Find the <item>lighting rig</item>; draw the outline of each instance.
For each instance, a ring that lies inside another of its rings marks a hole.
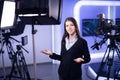
[[[1,10],[0,8],[1,13],[0,18],[1,16],[0,23],[0,31],[1,35],[0,36],[1,36],[0,40],[1,40],[0,42],[1,46],[0,51],[0,55],[2,55],[3,72],[3,76],[0,76],[0,78],[3,78],[4,80],[8,79],[11,80],[13,78],[18,78],[22,80],[31,80],[27,66],[26,62],[24,57],[23,50],[28,53],[28,51],[22,47],[27,44],[25,40],[27,40],[27,36],[22,37],[20,42],[12,37],[10,36],[16,36],[22,34],[24,30],[25,25],[22,21],[18,21],[18,15],[16,13],[16,1],[14,0],[2,0],[1,2],[0,0],[1,8],[0,6]],[[4,60],[4,52],[7,51],[9,58],[11,61],[12,66],[11,70],[9,74],[6,74]],[[21,43],[21,45],[16,45],[16,47],[17,51],[15,51],[11,42],[11,40],[13,40],[19,43]]]

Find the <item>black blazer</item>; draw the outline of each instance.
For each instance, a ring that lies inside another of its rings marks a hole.
[[[60,64],[58,71],[59,75],[64,78],[68,80],[75,80],[73,79],[81,77],[82,73],[81,66],[82,63],[86,63],[90,61],[91,57],[90,59],[90,56],[87,43],[86,40],[81,38],[82,39],[78,39],[72,47],[68,50],[66,50],[65,45],[66,44],[62,44],[61,49],[61,53],[62,54],[58,55],[54,53],[53,54],[53,55],[49,57],[53,59],[59,60],[61,61]],[[73,60],[76,58],[80,58],[79,57],[83,58],[85,61],[81,63],[77,63]]]

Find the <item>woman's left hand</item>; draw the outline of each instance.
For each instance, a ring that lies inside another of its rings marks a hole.
[[[83,58],[82,58],[77,58],[73,60],[78,63],[85,61],[84,60]]]

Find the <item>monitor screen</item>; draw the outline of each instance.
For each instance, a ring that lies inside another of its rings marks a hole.
[[[116,24],[116,25],[120,26],[120,18],[116,18],[116,21],[115,19],[116,22],[115,21]]]
[[[96,34],[96,30],[98,27],[99,23],[99,19],[83,19],[82,22],[82,36],[95,36]],[[111,26],[110,24],[108,28],[106,24],[106,27],[105,25],[106,29],[110,29],[110,31],[115,30],[116,33],[120,33],[120,18],[116,18],[115,22],[116,20],[115,24],[116,23],[115,25],[112,24]],[[109,19],[104,19],[107,21],[109,21]],[[100,26],[102,27],[104,26]],[[109,24],[109,23],[108,22],[108,24]],[[101,29],[102,29],[103,28],[101,28]]]
[[[115,23],[117,24],[115,24],[117,28],[116,31],[117,34],[118,32],[120,38],[120,18],[116,18],[115,22],[116,21]]]
[[[82,22],[82,36],[94,36],[95,34],[95,29],[97,28],[98,22],[100,20],[96,19],[83,19]]]

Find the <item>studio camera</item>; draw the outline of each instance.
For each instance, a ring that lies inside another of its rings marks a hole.
[[[105,19],[105,15],[103,14],[98,14],[97,16],[99,21],[97,26],[95,30],[95,33],[96,37],[97,37],[101,35],[103,36],[102,40],[100,42],[96,42],[93,46],[91,46],[92,49],[96,49],[99,50],[102,45],[109,39],[110,39],[110,44],[115,44],[117,43],[115,42],[120,43],[120,26],[111,24],[113,23],[113,20],[111,19]]]
[[[97,75],[95,80],[98,80],[99,76],[101,76],[102,73],[103,75],[104,70],[106,67],[104,66],[107,66],[107,69],[106,69],[105,74],[107,78],[107,80],[109,80],[109,78],[113,78],[118,80],[119,79],[120,79],[119,75],[120,74],[116,73],[120,71],[120,68],[119,67],[115,67],[115,66],[119,66],[120,65],[116,65],[114,64],[116,60],[117,61],[120,61],[120,45],[119,47],[120,39],[120,26],[111,24],[113,23],[113,20],[109,19],[105,19],[105,18],[104,14],[100,14],[96,16],[99,18],[99,22],[97,27],[96,30],[96,36],[102,35],[103,37],[101,41],[100,42],[96,42],[93,46],[91,46],[92,49],[96,49],[99,50],[102,45],[109,40],[108,44],[106,48],[105,52],[100,64]],[[115,68],[114,69],[114,70],[111,69]],[[114,58],[115,60],[114,62]],[[119,58],[116,58],[117,57]]]
[[[105,19],[105,15],[103,14],[98,14],[97,16],[99,21],[97,26],[95,30],[95,35],[97,36],[102,35],[109,38],[109,37],[113,37],[118,41],[120,42],[120,25],[113,25],[113,20],[111,19]]]

